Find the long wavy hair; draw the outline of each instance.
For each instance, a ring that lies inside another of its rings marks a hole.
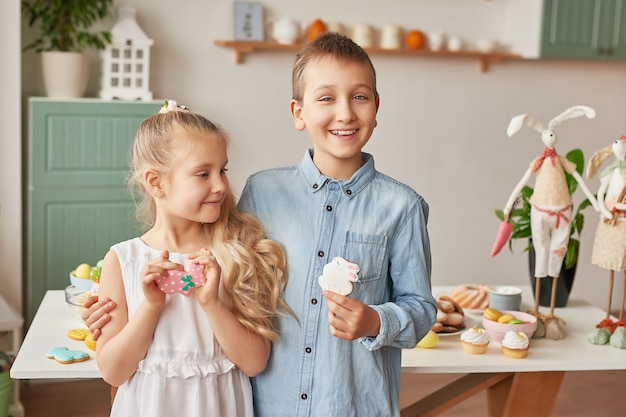
[[[235,197],[229,188],[221,207],[220,217],[213,223],[202,225],[202,232],[209,248],[215,253],[221,264],[221,283],[232,302],[231,311],[245,327],[272,341],[279,340],[276,324],[277,315],[285,312],[292,313],[281,298],[286,282],[286,258],[282,247],[276,242],[265,238],[264,228],[256,217],[238,210]],[[222,128],[200,115],[180,106],[183,110],[160,113],[150,116],[140,125],[134,141],[131,170],[128,182],[136,201],[136,218],[146,229],[153,226],[156,216],[156,203],[146,188],[143,179],[143,173],[148,167],[166,175],[171,171],[174,134],[183,130],[189,132],[210,132],[212,137],[228,142],[228,136]]]

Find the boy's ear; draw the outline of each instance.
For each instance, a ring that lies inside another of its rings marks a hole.
[[[376,105],[376,115],[379,109],[380,103],[380,96],[378,96],[375,101]],[[375,120],[375,124],[374,127],[377,127],[377,120]]]
[[[161,181],[161,178],[158,172],[151,170],[146,170],[143,175],[144,182],[147,190],[155,198],[160,198],[164,196],[163,185]]]
[[[292,117],[294,121],[295,127],[298,131],[303,131],[306,127],[305,123],[301,116],[302,114],[302,109],[298,101],[293,98],[290,102],[290,110]]]

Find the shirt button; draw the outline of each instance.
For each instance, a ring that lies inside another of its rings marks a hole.
[[[350,190],[346,190],[346,194],[351,195],[352,193],[352,191]]]
[[[312,298],[314,299],[311,299],[311,304],[316,305],[318,301],[316,298]]]
[[[324,251],[318,251],[318,254],[317,252],[318,257],[324,257],[325,253],[324,255]]]
[[[330,212],[331,210],[332,212],[332,206],[328,205],[327,207],[326,205],[326,210]]]
[[[319,186],[317,183],[312,186],[314,188],[312,189],[317,189]]]
[[[306,353],[311,353],[312,351],[313,350],[309,347],[306,347],[305,350]]]
[[[302,400],[306,400],[308,398],[307,394],[303,394],[305,393],[301,394],[301,398]]]

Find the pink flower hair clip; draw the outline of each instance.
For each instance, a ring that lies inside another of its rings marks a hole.
[[[189,111],[188,107],[184,105],[180,104],[173,100],[166,100],[164,105],[159,111],[160,115],[162,113],[174,112],[179,111]]]

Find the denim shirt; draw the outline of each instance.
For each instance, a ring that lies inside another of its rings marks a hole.
[[[285,315],[279,318],[280,342],[273,344],[266,371],[252,379],[256,417],[378,417],[399,416],[398,400],[401,368],[401,349],[414,347],[436,322],[436,304],[432,295],[430,282],[431,258],[427,228],[428,206],[421,196],[409,187],[375,170],[373,156],[363,153],[364,164],[349,181],[324,177],[313,163],[311,150],[307,150],[301,164],[263,171],[253,175],[248,179],[239,203],[239,208],[257,216],[263,224],[268,238],[278,241],[287,252],[288,276],[284,299],[296,316]],[[359,279],[349,297],[359,300],[376,310],[380,318],[380,333],[375,337],[364,337],[350,342],[331,336],[327,319],[328,308],[317,280],[326,264],[337,255],[360,266]]]

